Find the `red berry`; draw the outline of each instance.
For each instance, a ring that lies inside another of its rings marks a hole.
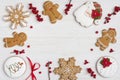
[[[34,26],[30,26],[31,30],[33,27]]]
[[[91,48],[90,51],[93,51],[93,48]]]
[[[108,14],[109,18],[111,15],[112,14]]]
[[[27,48],[30,48],[30,45],[27,45]]]
[[[92,72],[92,69],[91,68],[87,68],[87,72],[90,73]]]
[[[98,34],[100,32],[97,31],[94,33]]]
[[[51,69],[51,67],[48,68]]]
[[[52,73],[52,71],[49,71],[49,73]]]
[[[40,70],[39,74],[43,73],[41,72]]]
[[[93,78],[96,78],[96,74],[95,75],[94,73]]]
[[[95,75],[94,74],[93,70],[91,73],[91,76]]]
[[[89,62],[86,60],[84,60],[84,65],[88,64]]]
[[[114,11],[117,12],[120,10],[120,7],[116,6],[115,5]]]
[[[52,61],[49,61],[49,64],[52,64]]]
[[[111,48],[109,52],[111,53],[114,52],[113,48],[112,50]]]
[[[106,21],[103,23],[106,24]]]
[[[33,8],[31,9],[36,11],[37,8],[35,7],[31,7]]]
[[[29,4],[29,9],[30,9],[34,8],[32,7],[32,3]]]
[[[43,18],[37,18],[37,21],[42,22],[43,20]]]
[[[116,15],[116,12],[111,13],[114,15]]]

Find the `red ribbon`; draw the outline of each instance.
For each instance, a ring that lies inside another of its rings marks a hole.
[[[28,80],[28,78],[30,78],[31,76],[32,80],[37,80],[36,75],[35,77],[34,71],[38,70],[40,68],[40,64],[38,63],[34,63],[34,65],[28,56],[27,58],[28,60],[31,68],[31,72],[30,75],[25,79]],[[37,66],[37,67],[36,68],[36,66]]]

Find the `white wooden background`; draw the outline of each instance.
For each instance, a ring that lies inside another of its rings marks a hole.
[[[41,65],[40,71],[41,69],[42,73],[41,75],[39,75],[37,70],[35,73],[38,80],[48,80],[47,75],[47,70],[45,66],[44,66],[47,61],[49,60],[53,61],[52,68],[53,69],[54,67],[58,67],[58,58],[63,58],[67,59],[70,57],[75,57],[76,59],[76,65],[80,65],[83,68],[81,73],[77,74],[78,78],[78,80],[93,80],[93,79],[86,71],[86,67],[90,67],[94,70],[98,77],[94,80],[119,80],[120,78],[119,73],[120,75],[120,68],[114,77],[110,78],[103,78],[97,74],[95,65],[98,58],[102,56],[106,56],[106,55],[115,57],[118,62],[119,67],[120,65],[120,17],[120,13],[112,18],[112,19],[109,24],[103,25],[105,24],[102,24],[107,13],[112,12],[112,8],[116,5],[120,5],[120,0],[116,0],[112,1],[108,0],[94,0],[97,1],[102,5],[103,9],[103,15],[101,23],[99,26],[93,26],[89,28],[85,28],[81,27],[78,23],[76,23],[72,14],[74,10],[88,0],[72,0],[73,7],[71,9],[69,13],[69,15],[65,15],[63,11],[65,8],[64,4],[68,3],[68,0],[51,0],[55,3],[57,3],[60,5],[59,10],[63,16],[63,19],[59,21],[55,24],[51,24],[47,16],[42,16],[44,19],[44,21],[40,23],[36,21],[35,16],[36,15],[31,14],[31,16],[27,19],[28,23],[28,27],[22,28],[20,26],[15,30],[11,30],[9,27],[10,23],[8,22],[3,21],[2,18],[7,12],[5,8],[7,5],[11,5],[15,7],[16,4],[22,2],[25,6],[24,10],[28,10],[28,3],[33,3],[34,7],[35,6],[41,11],[43,10],[43,6],[42,6],[45,1],[46,0],[0,0],[0,80],[13,80],[13,79],[11,79],[4,74],[3,67],[4,61],[9,57],[15,55],[9,53],[15,49],[21,50],[25,48],[26,54],[22,55],[19,56],[21,56],[26,60],[28,67],[26,73],[21,77],[17,79],[14,79],[15,80],[25,80],[26,77],[30,74],[30,70],[28,62],[26,58],[26,56],[30,57],[31,58],[33,62],[39,62]],[[101,33],[100,33],[102,29],[107,29],[110,27],[116,28],[117,32],[117,43],[115,44],[110,44],[110,45],[105,51],[101,51],[94,45],[96,41],[97,38],[101,36]],[[28,39],[24,47],[20,47],[18,46],[11,48],[4,48],[3,38],[6,37],[12,36],[12,32],[15,32],[13,31],[20,32],[24,32],[28,35]],[[51,80],[58,80],[59,76],[52,73],[51,76]],[[83,63],[86,58],[91,63],[87,65],[83,65]],[[110,48],[112,48],[116,51],[110,54],[109,51]],[[89,48],[93,48],[94,50],[92,53]],[[33,29],[28,28],[31,25],[33,25]],[[95,34],[95,31],[99,31],[99,34]],[[29,45],[32,47],[28,48],[27,49],[27,45]]]

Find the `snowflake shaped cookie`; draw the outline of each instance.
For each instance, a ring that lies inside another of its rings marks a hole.
[[[17,4],[16,8],[11,7],[13,6],[8,6],[6,7],[7,11],[8,13],[10,13],[2,18],[6,21],[10,21],[11,23],[10,29],[11,28],[12,29],[16,29],[18,25],[25,27],[27,26],[27,21],[26,23],[25,18],[29,17],[30,13],[27,11],[23,11],[24,5],[23,7],[22,3],[18,3],[20,4]]]
[[[72,57],[68,59],[70,60],[66,61],[64,58],[60,58],[58,64],[59,62],[59,67],[58,67],[54,69],[54,73],[60,75],[60,76],[59,80],[77,80],[76,74],[81,72],[81,70],[80,66],[75,66],[75,61],[74,57]]]

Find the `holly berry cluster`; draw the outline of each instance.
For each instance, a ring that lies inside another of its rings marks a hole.
[[[52,64],[52,61],[48,61],[45,66],[48,68],[48,76],[49,80],[50,80],[50,73],[52,73],[50,65]]]
[[[91,77],[96,78],[96,74],[94,72],[91,68],[87,68],[87,72],[92,75],[91,76]]]
[[[20,54],[24,54],[25,52],[24,48],[23,50],[19,51],[20,50],[13,50],[12,54],[13,53],[17,54],[16,55]]]
[[[103,67],[104,68],[109,67],[112,63],[112,61],[111,63],[109,58],[103,58],[100,62],[100,63]]]
[[[42,16],[38,14],[39,12],[40,11],[36,9],[38,8],[34,7],[33,6],[31,2],[29,5],[29,9],[33,12],[32,13],[36,15],[36,18],[38,22],[42,22],[43,20],[44,19],[40,17]]]
[[[70,1],[69,3],[65,5],[66,7],[64,10],[64,12],[67,16],[68,14],[69,9],[70,10],[73,5],[72,3],[71,5],[71,0]]]
[[[84,65],[88,64],[89,62],[86,60],[84,60]]]
[[[115,10],[111,13],[108,13],[106,18],[105,16],[105,19],[104,24],[109,23],[110,19],[111,21],[111,16],[114,15],[115,15],[120,11],[120,7],[119,6],[115,6],[114,9]]]

